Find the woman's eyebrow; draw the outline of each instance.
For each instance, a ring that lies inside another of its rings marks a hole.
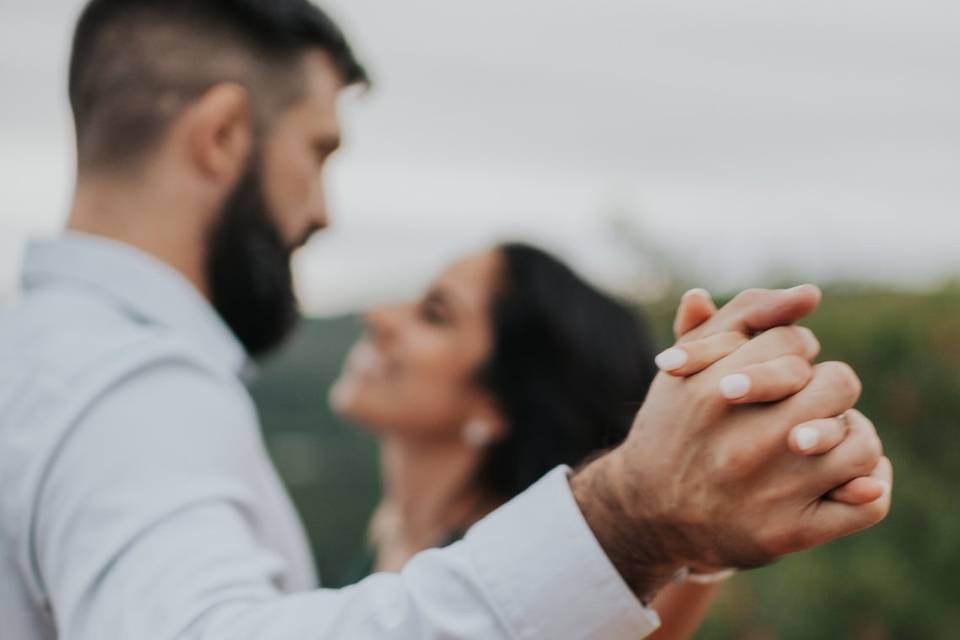
[[[428,298],[432,298],[450,309],[454,312],[466,305],[464,302],[456,293],[445,287],[441,286],[437,286],[429,293]]]

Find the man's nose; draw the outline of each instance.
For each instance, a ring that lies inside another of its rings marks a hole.
[[[314,231],[319,231],[325,229],[329,226],[329,219],[327,209],[324,202],[310,215],[310,220],[311,226]]]
[[[326,206],[324,202],[322,202],[310,212],[307,217],[307,225],[301,235],[295,242],[295,247],[303,247],[314,234],[327,228],[329,223]]]

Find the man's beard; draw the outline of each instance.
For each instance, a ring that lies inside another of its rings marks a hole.
[[[262,356],[281,344],[296,325],[299,315],[292,279],[290,260],[292,249],[286,245],[271,217],[261,186],[258,163],[253,163],[224,204],[220,218],[211,231],[208,240],[207,275],[212,305],[252,357]]]

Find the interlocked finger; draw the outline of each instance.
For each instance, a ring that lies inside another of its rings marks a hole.
[[[748,338],[739,332],[723,332],[694,341],[681,344],[666,350],[656,357],[655,362],[660,369],[674,376],[686,377],[698,373],[734,352],[748,342]]]
[[[797,355],[785,355],[770,361],[745,367],[737,373],[725,376],[720,381],[720,391],[724,398],[732,404],[746,404],[778,401],[792,396],[804,388],[810,381],[814,374],[813,368],[807,360]]]
[[[849,428],[846,412],[838,417],[814,420],[797,426],[791,431],[789,438],[789,446],[796,453],[807,456],[820,455],[827,453],[842,442],[848,433]]]

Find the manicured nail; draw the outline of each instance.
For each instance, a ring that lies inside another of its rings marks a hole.
[[[688,360],[688,354],[684,349],[673,347],[664,351],[655,357],[655,362],[659,369],[666,371],[672,371],[678,369],[686,364]]]
[[[724,397],[731,400],[744,397],[749,391],[751,387],[751,379],[745,374],[732,374],[721,379],[720,384],[721,392]]]
[[[812,449],[817,443],[819,441],[820,435],[819,431],[813,427],[800,427],[795,430],[794,437],[796,444],[800,450],[805,451]]]
[[[704,297],[708,299],[708,300],[712,300],[712,296],[706,289],[700,288],[694,288],[687,291],[683,294],[681,299],[685,300],[690,297],[696,295]]]

